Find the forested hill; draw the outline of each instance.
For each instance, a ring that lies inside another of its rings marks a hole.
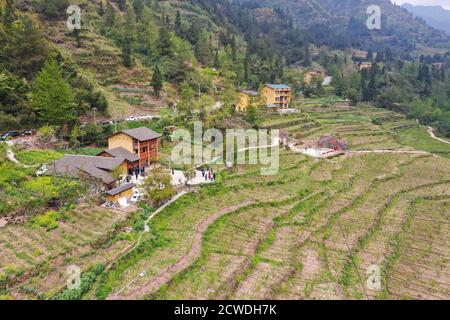
[[[68,0],[0,0],[0,130],[47,125],[72,128],[83,119],[92,119],[94,110],[105,119],[121,118],[139,113],[158,113],[170,106],[177,108],[169,123],[174,124],[198,117],[209,125],[222,126],[232,117],[238,88],[256,89],[266,82],[284,82],[292,86],[295,95],[301,93],[311,96],[324,94],[320,85],[305,86],[302,73],[311,69],[321,69],[334,77],[335,93],[353,101],[368,101],[407,113],[427,123],[436,123],[442,133],[449,134],[450,92],[447,88],[447,76],[450,59],[446,48],[450,47],[449,37],[425,24],[400,7],[392,5],[388,0],[222,0],[159,1],[155,0],[77,0],[82,12],[82,29],[71,32],[66,27]],[[373,4],[381,5],[382,13],[382,30],[369,31],[366,26],[366,8]],[[364,60],[376,64],[370,74],[358,70],[358,63]],[[207,113],[218,101],[223,107],[212,115]],[[86,136],[96,136],[95,131]]]
[[[233,0],[233,5],[239,5],[251,18],[242,20],[242,15],[233,17],[233,22],[241,27],[242,31],[252,34],[258,27],[265,31],[278,32],[277,25],[283,25],[283,21],[292,26],[302,35],[312,42],[318,45],[325,45],[342,49],[352,47],[367,49],[382,50],[388,47],[398,52],[410,52],[416,48],[418,44],[429,46],[449,46],[449,38],[444,32],[431,28],[419,19],[415,19],[412,15],[402,8],[393,4],[388,0],[261,0]],[[382,29],[376,32],[369,31],[366,26],[367,16],[366,12],[369,5],[380,5],[382,17]],[[245,20],[251,20],[252,23],[245,24]]]

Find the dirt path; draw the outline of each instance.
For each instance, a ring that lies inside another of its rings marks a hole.
[[[362,154],[373,153],[385,154],[386,153],[407,154],[424,155],[430,155],[430,153],[425,151],[404,150],[403,150],[362,150],[358,151],[350,151],[350,153],[358,153]]]
[[[434,139],[447,144],[450,144],[450,141],[448,141],[444,139],[437,137],[434,133],[434,129],[432,127],[428,127],[428,132],[430,136]]]
[[[11,141],[7,141],[6,143],[8,146],[7,150],[6,151],[6,155],[8,159],[9,160],[14,163],[20,165],[20,163],[16,157],[12,149],[12,147],[13,143]]]
[[[105,269],[105,271],[107,271],[112,267],[115,262],[116,261],[125,255],[134,250],[141,244],[144,233],[148,233],[150,230],[148,223],[158,214],[168,206],[183,196],[191,192],[190,190],[184,190],[176,195],[166,203],[155,211],[149,217],[145,222],[144,226],[144,230],[139,236],[138,240],[134,243],[120,252],[115,255],[109,259],[109,263]]]
[[[113,300],[132,299],[130,300],[138,299],[149,293],[153,293],[157,290],[164,284],[168,282],[177,274],[189,266],[200,256],[202,247],[203,237],[209,226],[221,217],[228,214],[255,203],[251,201],[245,202],[219,210],[202,222],[197,228],[192,247],[188,253],[158,276],[143,286],[134,290],[126,295],[109,297]]]

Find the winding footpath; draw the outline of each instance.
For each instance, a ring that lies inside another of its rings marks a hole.
[[[450,144],[450,141],[448,141],[444,139],[440,138],[435,135],[434,130],[432,127],[428,127],[428,132],[430,136],[434,139],[447,144]]]
[[[202,247],[203,237],[208,228],[220,218],[225,215],[232,213],[240,209],[251,205],[255,203],[254,201],[248,201],[236,205],[221,209],[210,216],[199,225],[196,230],[192,246],[189,252],[178,260],[179,261],[169,267],[155,278],[146,284],[125,295],[116,295],[108,298],[112,300],[133,300],[141,298],[147,294],[155,293],[160,287],[168,282],[176,275],[191,265],[196,259],[200,257]]]

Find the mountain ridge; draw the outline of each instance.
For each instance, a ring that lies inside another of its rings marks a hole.
[[[413,5],[409,4],[403,4],[402,7],[406,9],[413,14],[418,17],[422,19],[427,23],[433,27],[445,31],[450,36],[450,11],[440,6]]]

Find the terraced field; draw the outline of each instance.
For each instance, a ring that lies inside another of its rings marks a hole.
[[[345,156],[328,160],[317,160],[286,151],[281,152],[280,171],[276,176],[260,176],[258,167],[239,167],[232,173],[222,173],[220,184],[205,188],[183,197],[150,222],[152,234],[145,237],[154,244],[141,249],[131,257],[119,260],[111,270],[103,275],[96,289],[97,297],[113,299],[145,298],[150,299],[302,299],[447,298],[450,292],[449,233],[450,175],[448,159],[426,152],[415,154],[404,153],[415,149],[398,143],[392,130],[372,123],[372,118],[380,115],[384,110],[368,108],[351,111],[329,110],[275,119],[269,116],[263,126],[292,130],[303,123],[313,121],[316,127],[305,133],[311,139],[327,132],[349,139],[351,150],[367,150],[367,153],[350,153]],[[366,282],[374,265],[380,273],[380,287],[375,289]],[[391,150],[387,154],[378,150]],[[144,270],[145,276],[137,277]]]
[[[349,140],[350,152],[338,158],[320,160],[283,150],[280,156],[280,169],[277,175],[261,176],[259,166],[241,166],[221,173],[217,184],[194,190],[170,205],[149,222],[150,232],[142,234],[142,239],[135,249],[115,260],[93,285],[84,298],[95,299],[393,299],[421,298],[426,299],[448,298],[450,293],[449,230],[450,182],[449,160],[441,155],[449,150],[439,144],[439,153],[418,152],[412,147],[399,143],[396,133],[387,123],[379,125],[373,123],[374,118],[397,116],[386,111],[368,107],[348,110],[319,107],[305,114],[276,118],[271,116],[264,119],[262,126],[285,129],[292,134],[301,132],[308,141],[326,134],[333,134]],[[97,214],[76,216],[71,224],[50,232],[45,239],[35,231],[28,233],[18,227],[9,229],[0,239],[5,262],[25,268],[31,263],[49,258],[76,246],[81,247],[102,233],[117,217]],[[119,234],[120,241],[111,246],[102,247],[84,260],[82,250],[63,263],[103,262],[134,241]],[[49,295],[55,288],[61,268],[49,269],[48,276],[40,272],[40,280],[35,278],[22,288],[22,293],[39,283],[39,292]],[[379,271],[379,281],[371,281],[374,270]],[[13,239],[26,238],[19,246]],[[311,127],[300,129],[305,123],[312,123]]]
[[[59,221],[57,229],[51,230],[29,223],[22,225],[9,225],[1,229],[0,236],[0,273],[2,281],[8,281],[11,287],[7,294],[17,299],[26,298],[43,298],[50,297],[65,286],[67,281],[67,268],[71,265],[76,265],[84,271],[97,263],[106,263],[114,255],[130,245],[131,241],[125,238],[109,243],[108,232],[113,231],[115,227],[127,219],[128,214],[124,212],[101,209],[94,209],[87,207],[81,207],[76,210],[65,213],[64,221]]]

